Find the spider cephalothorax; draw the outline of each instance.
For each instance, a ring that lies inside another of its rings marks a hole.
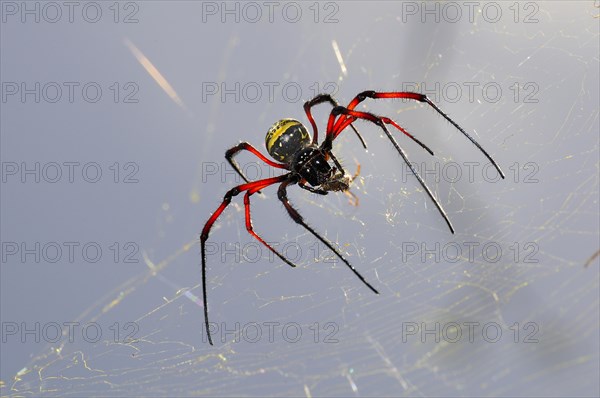
[[[311,146],[297,152],[297,153],[292,162],[293,170],[296,173],[309,183],[312,187],[317,187],[331,179],[335,174],[335,168],[330,166],[324,153],[317,146]]]
[[[268,130],[265,140],[267,151],[277,162],[270,160],[247,142],[243,142],[226,151],[226,159],[246,182],[231,189],[225,195],[221,204],[204,225],[201,236],[202,275],[205,325],[209,342],[213,344],[209,328],[206,286],[206,258],[205,245],[213,224],[231,201],[232,197],[244,192],[244,202],[247,231],[257,240],[293,268],[294,264],[260,237],[253,229],[250,211],[250,196],[273,184],[279,184],[278,197],[293,220],[303,227],[334,252],[355,275],[374,293],[379,293],[348,261],[335,246],[306,223],[301,215],[290,203],[287,197],[287,187],[294,184],[313,193],[324,195],[332,191],[347,191],[355,177],[348,175],[332,152],[332,143],[347,127],[351,127],[366,149],[364,140],[352,123],[359,119],[369,121],[380,127],[413,173],[446,222],[453,234],[454,229],[446,214],[423,180],[411,164],[395,138],[386,127],[391,125],[433,155],[433,151],[391,119],[370,113],[355,110],[356,106],[366,99],[400,98],[414,100],[427,104],[455,127],[479,149],[495,167],[503,179],[505,175],[489,154],[480,146],[478,142],[443,112],[424,94],[409,92],[386,92],[364,91],[356,96],[347,107],[341,107],[330,94],[321,94],[304,104],[304,110],[313,130],[312,140],[304,124],[294,119],[281,119]],[[270,166],[289,171],[283,175],[250,182],[234,159],[235,154],[243,150],[249,151]],[[328,120],[325,138],[322,143],[318,145],[318,129],[311,113],[311,107],[326,102],[330,103],[333,107]]]

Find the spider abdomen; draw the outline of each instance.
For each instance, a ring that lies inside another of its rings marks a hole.
[[[311,144],[311,138],[305,126],[297,120],[287,118],[280,120],[273,124],[266,134],[265,141],[266,148],[269,154],[275,159],[286,164],[290,164],[297,152],[307,147]]]

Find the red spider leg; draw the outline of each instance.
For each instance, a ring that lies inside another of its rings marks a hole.
[[[322,149],[327,152],[331,152],[333,141],[335,138],[334,134],[336,122],[336,117],[339,120],[346,120],[346,116],[340,112],[336,112],[336,109],[343,108],[338,106],[333,109],[330,114],[328,120],[326,131],[326,136],[321,146]],[[346,126],[351,123],[350,121]]]
[[[498,165],[493,159],[473,137],[469,134],[437,106],[424,94],[411,92],[377,92],[370,90],[372,91],[365,91],[358,94],[350,103],[347,108],[352,110],[361,102],[368,98],[378,99],[397,98],[414,100],[425,103],[432,107],[435,111],[443,117],[462,133],[465,136],[480,150],[495,167],[502,178],[504,179],[505,175]]]
[[[250,211],[250,196],[255,193],[259,191],[259,188],[254,188],[247,191],[244,197],[246,228],[249,233],[272,252],[276,255],[283,261],[292,267],[296,267],[296,265],[286,258],[280,253],[265,241],[253,230],[252,221]]]
[[[385,117],[379,117],[384,123],[393,125],[397,129],[401,131],[428,152],[432,155],[434,155],[433,151],[419,140],[408,132],[394,121],[392,119]],[[334,134],[333,139],[337,138],[337,137],[348,125],[356,120],[356,118],[349,116],[345,116],[345,120],[339,119],[334,126]]]
[[[407,157],[393,136],[386,127],[386,123],[382,119],[382,118],[371,113],[355,111],[342,107],[337,107],[332,110],[332,115],[338,113],[344,114],[356,118],[367,120],[381,127],[387,136],[410,169],[436,206],[438,210],[446,222],[451,232],[454,233],[454,229],[447,215],[424,181],[409,161]],[[334,134],[328,135],[327,139]]]
[[[213,344],[210,332],[208,318],[208,309],[206,283],[206,261],[205,244],[214,223],[229,204],[230,204],[232,197],[237,195],[242,192],[249,190],[258,190],[273,184],[284,181],[285,179],[289,178],[289,174],[265,179],[240,185],[229,190],[225,195],[222,203],[211,216],[204,226],[200,237],[202,264],[202,281],[205,325],[209,342],[212,346]]]
[[[270,166],[283,169],[287,169],[286,165],[275,162],[269,159],[250,144],[246,142],[241,142],[241,143],[233,147],[226,151],[225,157],[230,164],[235,170],[243,179],[246,182],[250,182],[239,167],[238,163],[234,159],[237,153],[243,150],[249,151],[261,160]]]
[[[302,226],[324,244],[340,258],[353,272],[370,290],[379,295],[379,292],[369,283],[364,278],[333,245],[333,244],[319,234],[313,229],[307,225],[300,213],[292,206],[287,197],[287,192],[286,190],[287,186],[298,181],[289,179],[280,184],[278,191],[278,198],[284,205],[291,218],[298,224]]]
[[[304,104],[304,109],[313,129],[313,139],[312,144],[318,144],[318,128],[316,123],[312,115],[311,110],[312,107],[325,102],[329,102],[333,107],[340,105],[335,98],[328,94],[319,94],[312,99],[308,101]],[[356,128],[352,124],[350,127],[352,128],[359,139],[364,148],[367,149],[366,143]]]

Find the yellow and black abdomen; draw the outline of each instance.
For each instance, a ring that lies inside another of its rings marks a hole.
[[[290,163],[293,159],[294,155],[300,150],[305,148],[311,144],[311,138],[305,126],[297,120],[293,119],[281,119],[271,126],[266,135],[265,142],[266,148],[269,154],[275,159],[284,163]]]

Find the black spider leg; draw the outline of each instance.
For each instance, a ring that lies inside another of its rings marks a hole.
[[[302,226],[324,244],[340,258],[354,273],[370,290],[377,294],[380,293],[371,285],[365,279],[348,261],[334,246],[333,244],[323,237],[312,228],[308,226],[300,214],[290,203],[287,197],[287,193],[286,189],[288,185],[293,184],[298,182],[297,178],[291,177],[291,178],[281,183],[278,190],[278,199],[282,202],[291,218],[298,224]]]
[[[357,104],[363,101],[367,98],[377,99],[388,98],[397,98],[410,99],[425,103],[429,105],[439,114],[455,127],[475,145],[495,167],[502,178],[504,179],[505,175],[499,166],[483,147],[469,134],[436,105],[424,94],[411,92],[378,92],[371,90],[359,93],[348,105],[348,109],[353,110]]]
[[[246,224],[246,228],[249,234],[250,234],[288,265],[292,267],[297,267],[293,263],[274,248],[270,245],[261,237],[255,232],[253,228],[251,215],[250,210],[250,196],[257,192],[259,192],[258,188],[246,191],[244,198],[245,216]]]
[[[304,109],[307,116],[312,126],[313,130],[313,139],[312,144],[318,144],[318,128],[316,123],[311,113],[311,109],[312,107],[325,102],[329,102],[333,107],[340,106],[336,99],[329,94],[319,94],[312,99],[308,101],[304,104]],[[367,146],[363,138],[359,132],[354,125],[350,124],[350,126],[353,130],[361,142],[364,149],[367,149]]]
[[[346,173],[342,165],[341,164],[333,154],[330,150],[328,153],[332,159],[334,163],[340,172],[345,175]]]
[[[327,191],[309,186],[304,183],[300,181],[298,184],[300,188],[304,189],[310,192],[321,195],[327,195],[328,193]]]
[[[270,185],[289,179],[291,174],[287,174],[282,176],[269,178],[248,183],[237,186],[231,189],[225,194],[222,202],[205,224],[201,233],[200,240],[201,247],[202,269],[201,268],[202,276],[203,302],[204,310],[205,325],[208,338],[210,344],[213,345],[209,327],[208,312],[208,305],[206,283],[206,253],[205,246],[211,229],[215,222],[221,214],[230,203],[232,198],[245,191],[264,188]]]
[[[487,151],[469,134],[461,127],[455,122],[426,96],[423,96],[423,100],[439,113],[442,116],[456,128],[472,142],[484,155],[493,165],[496,169],[501,177],[504,179],[505,175],[499,166]]]
[[[332,109],[332,115],[335,116],[341,114],[347,115],[356,119],[357,118],[370,121],[382,128],[387,136],[412,172],[435,205],[447,224],[451,232],[454,233],[454,229],[446,213],[438,201],[428,187],[425,182],[418,173],[408,159],[406,155],[393,136],[386,127],[386,123],[378,116],[371,113],[355,111],[340,106]],[[329,141],[325,140],[323,143],[324,146]]]
[[[286,165],[274,162],[269,159],[257,150],[257,149],[247,142],[241,142],[241,143],[233,147],[226,151],[225,156],[226,159],[233,168],[242,178],[247,183],[251,182],[244,174],[237,163],[234,158],[240,151],[245,150],[252,153],[261,160],[267,164],[273,167],[284,169],[289,169]],[[261,194],[260,190],[257,193]]]

